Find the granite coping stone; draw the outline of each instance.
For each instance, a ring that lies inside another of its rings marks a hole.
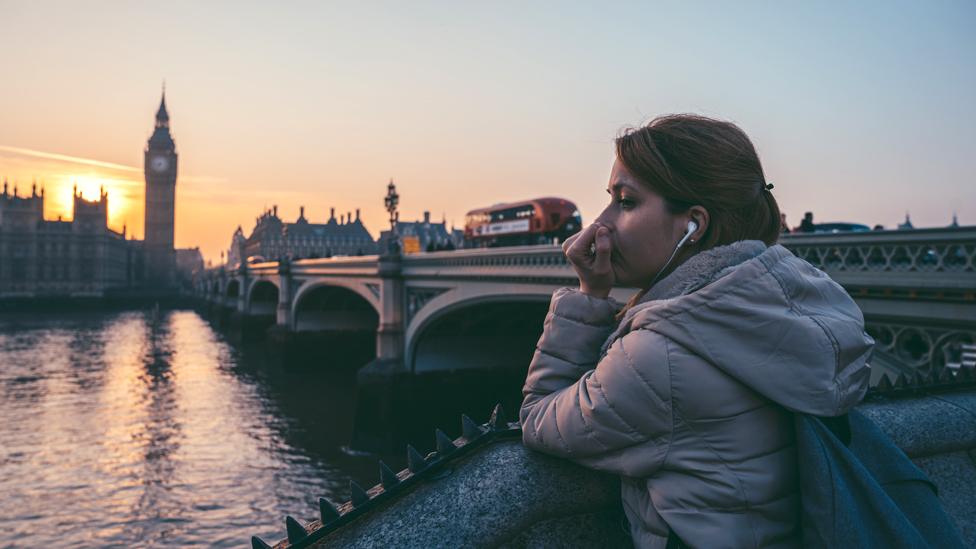
[[[947,513],[953,518],[961,536],[968,546],[976,548],[976,460],[976,451],[957,452],[920,458],[915,460],[916,465],[935,483],[939,490],[939,496]]]
[[[455,464],[440,479],[425,483],[409,493],[327,536],[316,546],[357,548],[378,547],[473,547],[496,546],[508,543],[519,547],[520,535],[539,523],[568,516],[615,513],[620,506],[619,480],[614,476],[590,471],[567,461],[553,458],[526,449],[519,440],[508,440],[489,445],[479,452]]]
[[[629,546],[629,538],[621,526],[622,514],[618,478],[526,449],[518,439],[506,439],[486,445],[452,464],[440,475],[393,499],[383,503],[318,541],[315,547],[519,547],[540,545],[582,546],[597,535],[613,546]],[[937,483],[947,511],[954,518],[967,543],[976,546],[976,512],[972,498],[976,490],[976,389],[908,397],[880,397],[861,404],[858,409],[873,421]],[[563,530],[557,538],[546,538],[545,529],[557,525]]]
[[[867,402],[858,406],[858,410],[874,422],[911,458],[955,452],[976,448],[976,391],[970,391],[923,395],[915,397],[889,398]]]

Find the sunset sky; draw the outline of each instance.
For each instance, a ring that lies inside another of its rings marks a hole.
[[[976,133],[976,2],[795,3],[685,3],[388,2],[15,2],[0,0],[0,174],[25,195],[35,178],[46,190],[46,217],[69,216],[72,181],[91,199],[103,184],[109,193],[111,226],[143,238],[142,154],[165,81],[172,131],[180,157],[177,183],[176,246],[200,246],[206,257],[216,261],[239,223],[248,234],[264,208],[278,205],[280,216],[293,221],[301,204],[312,222],[359,208],[373,237],[387,226],[382,201],[388,179],[394,178],[401,196],[401,220],[419,219],[425,209],[461,227],[466,210],[499,202],[552,194],[575,200],[588,222],[604,207],[606,181],[613,158],[612,141],[621,129],[669,112],[695,112],[736,121],[753,139],[791,226],[811,209],[819,221],[850,221],[894,227],[909,210],[916,226],[946,226],[955,210],[961,224],[976,225],[976,184],[972,170]]]

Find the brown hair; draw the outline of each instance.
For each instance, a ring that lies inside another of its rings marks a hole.
[[[616,156],[633,176],[663,197],[666,209],[673,214],[683,213],[695,205],[701,205],[710,213],[707,230],[693,246],[700,251],[746,239],[760,240],[770,246],[777,242],[781,226],[780,210],[774,196],[767,190],[764,173],[755,148],[743,130],[733,123],[691,114],[672,114],[655,118],[644,127],[627,129],[616,141]],[[649,287],[635,295],[620,314],[618,319],[645,294]]]

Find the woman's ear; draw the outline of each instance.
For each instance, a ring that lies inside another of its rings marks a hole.
[[[695,205],[688,210],[689,220],[693,220],[697,224],[697,228],[689,239],[689,243],[695,243],[700,241],[706,233],[709,226],[709,222],[710,220],[708,212],[705,208],[699,205]]]

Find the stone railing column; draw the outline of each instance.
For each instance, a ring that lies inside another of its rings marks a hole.
[[[286,258],[279,261],[278,276],[279,274],[279,290],[276,314],[276,324],[279,328],[290,331],[292,329],[291,308],[293,282],[290,267],[290,261]]]

